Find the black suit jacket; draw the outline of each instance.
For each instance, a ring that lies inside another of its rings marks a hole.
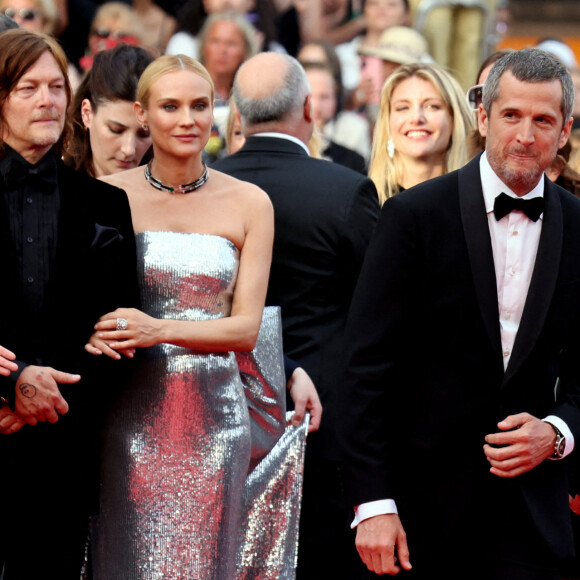
[[[297,144],[285,139],[273,137],[250,137],[239,152],[214,164],[213,168],[257,185],[269,195],[275,210],[275,233],[272,265],[266,303],[281,306],[285,352],[309,373],[319,392],[325,411],[323,430],[330,427],[332,410],[331,396],[336,387],[337,358],[348,309],[366,249],[379,212],[378,197],[374,185],[368,178],[341,166],[312,158]]]
[[[123,364],[104,357],[95,357],[85,352],[84,347],[99,317],[119,307],[138,306],[135,245],[128,199],[123,191],[68,168],[58,161],[58,184],[60,200],[57,251],[45,297],[43,310],[38,317],[29,317],[24,307],[16,255],[3,196],[4,183],[0,182],[0,245],[3,257],[0,302],[2,306],[2,321],[0,325],[0,344],[12,350],[21,362],[53,367],[62,371],[81,374],[81,381],[73,385],[61,385],[60,390],[70,407],[68,414],[61,416],[56,424],[45,423],[24,427],[14,435],[0,435],[0,455],[3,468],[17,474],[21,464],[37,464],[39,476],[78,482],[80,477],[85,488],[76,486],[79,494],[86,493],[86,475],[95,467],[98,411],[110,397],[110,389],[117,388],[123,376]],[[14,383],[1,376],[3,389],[14,388]],[[5,480],[0,477],[0,488]]]
[[[571,543],[565,461],[545,461],[529,472],[510,481],[491,476],[482,449],[485,434],[498,432],[497,422],[512,414],[528,412],[540,419],[552,413],[562,418],[571,429],[578,445],[580,432],[580,376],[577,327],[580,322],[580,200],[545,179],[546,206],[537,257],[523,315],[507,370],[503,369],[496,284],[489,230],[482,193],[478,157],[460,170],[424,183],[391,199],[385,205],[356,290],[346,334],[348,368],[343,393],[348,421],[343,440],[352,505],[392,497],[403,506],[402,524],[414,519],[418,528],[429,528],[429,519],[437,519],[439,537],[452,538],[480,525],[479,515],[464,515],[484,501],[493,485],[500,495],[509,486],[556,556],[567,557],[571,551]],[[422,490],[431,499],[421,503]]]
[[[323,150],[323,155],[328,158],[333,162],[342,165],[365,175],[367,174],[367,169],[364,157],[358,153],[333,141],[329,141],[327,147]]]

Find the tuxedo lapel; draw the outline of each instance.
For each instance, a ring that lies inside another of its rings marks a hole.
[[[485,327],[494,352],[501,358],[501,341],[498,308],[497,289],[491,241],[482,188],[479,167],[479,156],[459,171],[459,196],[461,216],[475,289]]]
[[[522,316],[511,357],[504,378],[503,385],[511,378],[529,355],[536,342],[544,324],[556,285],[559,269],[563,240],[563,219],[560,198],[551,183],[545,177],[545,208],[540,239],[534,268]]]

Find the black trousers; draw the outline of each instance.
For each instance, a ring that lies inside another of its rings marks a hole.
[[[307,446],[304,476],[303,500],[301,511],[299,537],[297,572],[296,580],[360,580],[368,576],[366,567],[359,558],[355,545],[355,531],[350,529],[350,524],[354,516],[353,508],[345,500],[341,469],[337,462],[323,460]]]
[[[448,580],[560,580],[559,562],[550,550],[528,512],[518,487],[513,481],[499,481],[490,476],[488,484],[474,494],[474,502],[465,512],[456,516],[454,530],[447,536],[442,535],[438,525],[445,516],[445,510],[439,513],[431,508],[437,503],[437,496],[429,496],[428,490],[415,495],[421,502],[422,508],[408,511],[403,504],[400,508],[401,520],[407,534],[412,571],[402,571],[398,576],[403,580],[431,580],[438,577]],[[368,573],[368,578],[378,578],[376,574]],[[451,529],[444,525],[440,529]]]
[[[51,437],[50,424],[34,426],[25,426],[20,440],[13,440],[19,444],[13,447],[6,445],[0,460],[2,475],[0,482],[0,570],[4,567],[4,580],[37,580],[45,578],[57,578],[61,580],[79,580],[88,535],[89,513],[95,509],[95,500],[98,487],[98,471],[89,471],[87,460],[88,450],[72,456],[70,447],[66,449],[62,441]],[[19,433],[5,437],[17,437]]]

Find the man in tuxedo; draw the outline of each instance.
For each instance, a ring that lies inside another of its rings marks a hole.
[[[296,60],[286,55],[263,53],[247,61],[239,70],[234,85],[234,96],[247,140],[239,152],[214,164],[213,168],[258,185],[270,196],[275,210],[275,234],[272,266],[267,297],[267,304],[282,306],[284,351],[310,375],[319,393],[324,411],[320,430],[310,435],[307,447],[299,543],[298,578],[352,578],[344,562],[348,549],[352,553],[354,565],[358,565],[348,524],[349,509],[344,500],[342,482],[339,471],[335,429],[342,419],[335,414],[336,401],[335,392],[341,339],[352,295],[367,246],[379,212],[378,197],[373,183],[366,177],[342,166],[309,157],[307,145],[313,130],[310,88],[304,71]]]
[[[138,305],[134,239],[128,200],[122,191],[67,168],[60,160],[66,134],[65,113],[71,99],[66,57],[55,39],[18,29],[0,34],[0,243],[3,259],[0,299],[2,310],[0,337],[3,370],[0,377],[0,495],[2,499],[0,531],[0,567],[4,580],[51,578],[79,580],[88,532],[88,517],[98,489],[98,409],[107,399],[108,389],[115,386],[122,370],[108,366],[107,362],[84,352],[84,347],[99,316],[120,306]]]
[[[387,202],[367,254],[347,324],[347,367],[343,396],[348,417],[343,439],[348,487],[357,525],[357,550],[370,571],[412,578],[558,579],[558,561],[572,556],[572,545],[565,456],[570,454],[580,434],[579,302],[580,282],[580,200],[550,182],[543,173],[569,136],[574,95],[571,77],[558,61],[543,51],[529,49],[507,54],[496,63],[486,83],[479,113],[479,128],[486,141],[486,151],[463,168],[410,189]]]

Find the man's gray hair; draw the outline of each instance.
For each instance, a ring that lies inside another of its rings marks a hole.
[[[562,86],[562,98],[560,106],[564,124],[571,118],[574,105],[574,86],[571,76],[565,66],[557,59],[547,52],[534,48],[528,48],[506,54],[497,61],[492,68],[483,88],[482,102],[485,109],[489,113],[493,104],[499,97],[499,86],[501,78],[505,72],[509,71],[519,81],[531,83],[547,82],[559,80]]]
[[[280,89],[274,93],[258,98],[249,98],[241,91],[238,82],[239,70],[233,86],[233,96],[244,126],[261,124],[281,121],[301,112],[305,103],[305,99],[310,93],[310,87],[304,69],[296,59],[288,55],[280,54],[283,59],[287,61],[288,66]]]

